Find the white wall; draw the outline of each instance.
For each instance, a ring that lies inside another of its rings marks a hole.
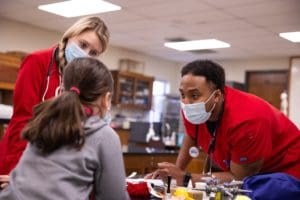
[[[58,42],[62,34],[57,32],[50,31],[33,26],[18,22],[0,18],[0,51],[4,52],[7,51],[14,51],[18,50],[20,51],[31,52],[38,49],[48,48],[50,46]],[[170,82],[171,88],[171,93],[177,93],[180,77],[180,70],[185,63],[178,63],[143,54],[126,49],[110,46],[109,47],[106,52],[99,57],[110,69],[117,69],[119,59],[128,58],[143,62],[145,63],[145,74]],[[242,60],[226,61],[216,61],[225,68],[226,78],[229,81],[245,82],[245,71],[250,70],[271,70],[288,69],[289,65],[289,58],[271,58],[267,59]]]
[[[171,93],[177,93],[178,91],[177,83],[180,77],[178,64],[177,63],[161,59],[157,57],[148,56],[137,52],[121,48],[110,46],[105,53],[100,56],[100,59],[111,69],[118,69],[118,63],[119,59],[128,58],[130,58],[145,63],[145,67],[144,74],[148,75],[153,76],[157,79],[165,80],[169,82],[171,86]]]
[[[14,22],[16,21],[11,21],[1,18],[0,19],[0,52],[11,51],[18,51],[31,52],[35,50],[40,49],[47,48],[56,43],[60,40],[61,34],[56,32],[38,28],[33,26],[22,23]]]
[[[0,19],[0,52],[11,51],[20,51],[31,52],[38,49],[48,48],[50,46],[58,42],[62,34],[57,32],[50,31],[22,23],[1,18]],[[178,63],[143,54],[126,49],[109,46],[108,50],[99,58],[111,69],[117,69],[119,59],[127,58],[144,62],[145,64],[145,75],[155,76],[157,78],[170,82],[171,88],[171,93],[178,93],[178,89],[180,78],[180,70],[185,63]],[[280,70],[284,69],[288,70],[289,66],[289,58],[268,58],[264,59],[241,60],[225,61],[216,61],[224,67],[226,75],[226,80],[231,81],[236,81],[245,83],[245,72],[248,70]]]
[[[56,43],[61,39],[62,33],[55,32],[43,29],[33,26],[18,22],[0,18],[0,52],[13,51],[18,51],[31,52],[40,49],[47,48]],[[145,75],[155,76],[157,78],[168,81],[171,85],[171,92],[173,93],[177,92],[177,87],[172,87],[177,84],[179,77],[179,69],[177,63],[161,59],[156,57],[150,56],[145,55],[137,52],[121,48],[117,48],[110,45],[108,49],[104,54],[100,56],[100,59],[107,65],[109,69],[118,69],[118,63],[119,59],[126,58],[137,60],[145,63]]]
[[[225,61],[223,61],[217,62],[224,67],[226,75],[226,80],[229,81],[236,81],[240,82],[245,83],[246,76],[245,72],[250,70],[254,71],[259,70],[288,70],[289,66],[289,58],[268,58],[270,59],[265,59],[245,60]]]
[[[290,97],[289,102],[289,115],[292,120],[297,124],[298,128],[300,128],[300,116],[299,107],[298,107],[300,103],[300,94],[299,90],[300,86],[300,78],[299,80],[300,74],[300,57],[298,58],[293,58],[291,64],[290,82],[289,93]]]

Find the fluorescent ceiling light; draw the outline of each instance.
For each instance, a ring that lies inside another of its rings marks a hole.
[[[121,9],[121,7],[111,3],[105,1],[99,0],[69,0],[71,1],[66,1],[55,3],[42,5],[38,6],[38,9],[58,15],[66,17],[74,17],[93,14],[119,10]]]
[[[195,40],[191,41],[175,42],[168,42],[164,43],[164,46],[181,51],[199,50],[208,49],[225,48],[230,47],[230,44],[224,42],[219,40],[213,39],[208,39],[204,40]]]
[[[284,33],[279,33],[279,36],[292,42],[300,42],[300,32],[288,32]]]

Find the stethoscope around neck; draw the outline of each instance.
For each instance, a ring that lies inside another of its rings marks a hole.
[[[45,97],[48,91],[50,81],[51,71],[56,59],[55,59],[58,48],[57,46],[53,51],[51,57],[50,64],[49,62],[48,68],[46,80],[46,85],[45,90],[42,97],[42,102],[46,101],[45,100]],[[61,93],[62,87],[62,83],[61,72],[59,72],[59,85],[55,90],[55,96],[57,96]]]
[[[206,158],[204,167],[203,168],[203,175],[212,175],[212,157],[215,149],[216,137],[217,125],[216,127],[211,135],[212,136],[208,149],[208,154]],[[199,125],[196,125],[195,132],[195,142],[196,142],[195,146],[190,147],[189,152],[190,156],[194,158],[198,157],[199,155],[198,137],[198,135]],[[209,163],[208,172],[206,172],[207,166]],[[209,162],[208,164],[208,160],[209,158]]]

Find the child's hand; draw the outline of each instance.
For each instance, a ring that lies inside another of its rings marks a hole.
[[[7,175],[0,175],[0,189],[4,189],[9,183],[9,176]]]

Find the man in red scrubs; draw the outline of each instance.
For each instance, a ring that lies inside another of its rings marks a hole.
[[[300,131],[284,114],[265,101],[251,94],[239,91],[235,89],[225,86],[225,74],[223,68],[219,65],[213,62],[206,60],[203,61],[199,60],[190,63],[183,67],[181,74],[180,90],[182,105],[182,111],[186,132],[180,152],[175,165],[171,163],[164,162],[158,164],[159,169],[152,174],[152,178],[160,175],[167,174],[176,179],[178,184],[182,183],[187,175],[184,170],[193,156],[197,156],[199,147],[212,158],[213,162],[221,171],[212,174],[222,181],[240,180],[246,177],[260,173],[266,173],[283,172],[300,180]],[[201,180],[203,174],[188,174],[192,181],[197,182]]]

